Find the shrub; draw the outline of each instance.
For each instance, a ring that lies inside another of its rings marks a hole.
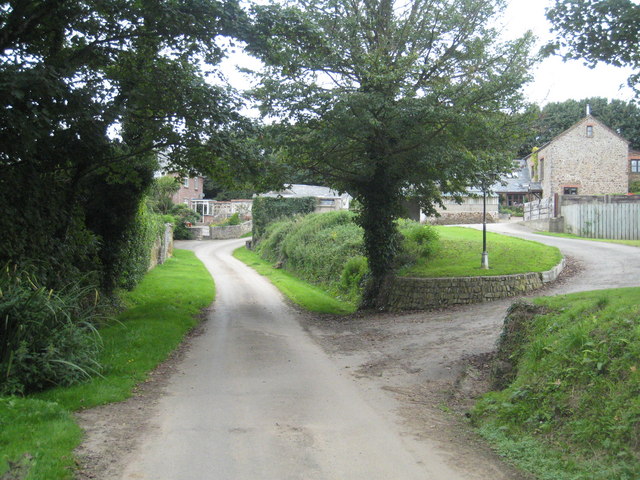
[[[116,267],[118,274],[118,287],[131,290],[138,284],[149,269],[151,252],[154,244],[163,232],[164,226],[164,217],[150,211],[145,202],[142,202],[137,215],[135,221],[125,233],[117,260]]]
[[[438,242],[439,236],[435,228],[430,225],[422,225],[413,221],[401,220],[398,223],[399,230],[403,238],[401,244],[402,249],[399,255],[399,259],[400,263],[412,263],[419,259],[426,259],[433,255],[437,249],[439,244]]]
[[[343,269],[341,274],[340,283],[342,290],[356,294],[360,292],[362,287],[362,283],[365,277],[369,272],[368,263],[366,257],[362,256],[356,256],[348,260]]]
[[[632,193],[640,194],[640,180],[635,181],[631,182],[629,189],[629,192]]]
[[[297,215],[305,215],[313,212],[316,205],[316,199],[312,197],[288,198],[266,197],[258,197],[254,199],[252,208],[253,226],[253,238],[258,239],[264,234],[268,225],[272,222],[284,217],[291,218]]]
[[[39,284],[38,280],[27,272],[5,267],[0,274],[0,368],[0,394],[24,394],[45,389],[54,385],[68,385],[86,378],[99,369],[96,360],[100,345],[100,338],[93,324],[97,319],[98,296],[94,287],[75,282],[57,291],[49,290]]]
[[[192,232],[187,227],[186,223],[195,223],[199,221],[201,217],[200,214],[194,211],[184,204],[175,204],[169,213],[174,216],[175,220],[174,229],[174,239],[185,240],[193,239]]]
[[[346,211],[337,211],[287,219],[270,224],[256,247],[256,251],[267,260],[278,263],[308,282],[323,286],[334,293],[352,296],[359,295],[359,290],[352,285],[342,287],[342,275],[346,265],[351,259],[362,255],[362,229],[354,223],[354,214]]]

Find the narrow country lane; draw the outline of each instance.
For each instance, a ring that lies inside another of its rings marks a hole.
[[[581,269],[580,274],[564,285],[553,289],[552,294],[565,293],[640,285],[640,248],[618,244],[595,241],[580,240],[536,234],[521,224],[496,223],[487,225],[488,230],[494,232],[518,237],[558,247],[565,256],[569,256],[579,262]]]
[[[204,334],[197,337],[169,384],[137,449],[130,453],[122,479],[171,480],[285,480],[290,479],[383,480],[398,479],[461,480],[467,477],[450,469],[441,458],[420,448],[414,439],[400,435],[392,422],[369,404],[368,397],[347,372],[340,370],[301,327],[295,312],[284,303],[278,291],[267,281],[230,255],[243,241],[184,242],[180,248],[192,248],[209,269],[216,280],[217,297]]]

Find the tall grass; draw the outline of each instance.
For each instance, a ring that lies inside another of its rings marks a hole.
[[[97,373],[100,369],[97,359],[101,345],[100,337],[94,324],[98,319],[98,298],[95,288],[80,281],[76,281],[57,291],[49,290],[39,284],[37,278],[27,272],[6,266],[0,273],[0,394],[24,394],[42,390],[57,385],[70,385]]]

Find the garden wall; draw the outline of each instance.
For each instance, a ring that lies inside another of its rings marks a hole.
[[[545,283],[555,280],[564,267],[564,258],[561,263],[553,269],[546,272],[484,277],[423,278],[407,277],[390,277],[383,287],[382,302],[387,309],[394,310],[427,310],[458,305],[477,303],[522,295],[541,287]]]
[[[163,264],[172,254],[173,250],[173,226],[170,222],[164,225],[164,230],[156,240],[151,249],[149,270],[150,270],[159,264]]]
[[[225,226],[211,226],[209,239],[213,240],[216,239],[226,239],[239,238],[252,230],[252,221],[248,221],[239,225]]]

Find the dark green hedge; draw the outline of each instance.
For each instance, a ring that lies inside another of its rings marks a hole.
[[[286,198],[277,197],[258,197],[254,199],[252,208],[253,226],[253,236],[254,240],[259,239],[264,233],[268,225],[274,221],[284,217],[290,217],[300,214],[305,215],[311,213],[315,210],[316,203],[316,199],[312,197]]]

